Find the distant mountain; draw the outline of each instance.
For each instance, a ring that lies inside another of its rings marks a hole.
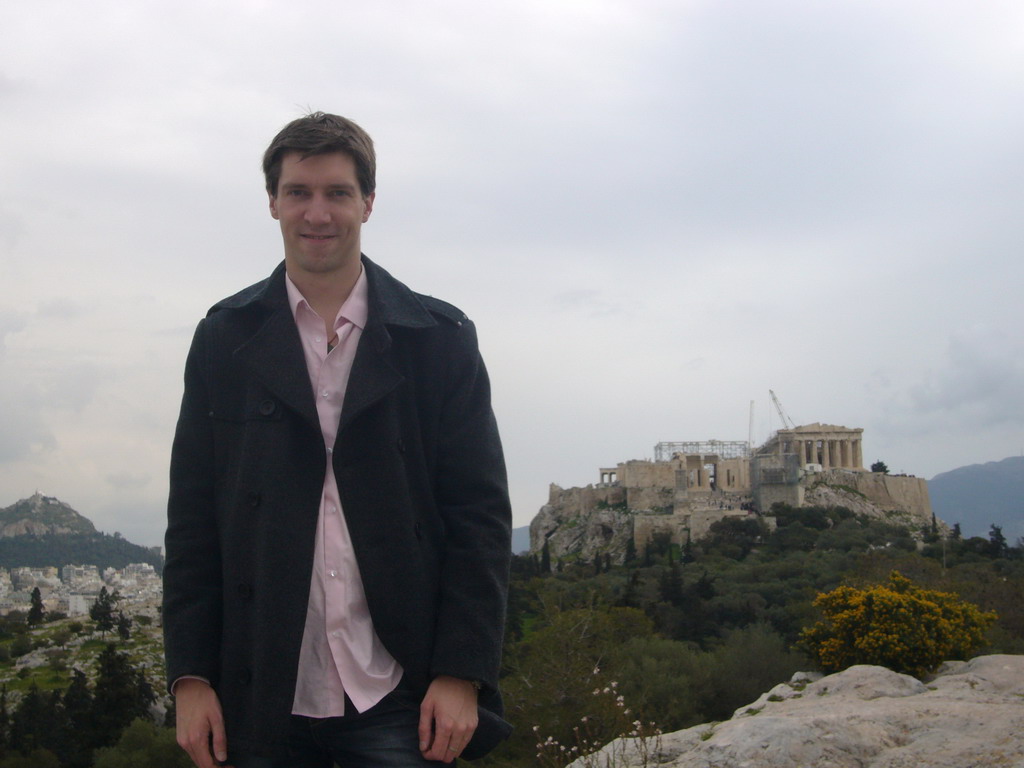
[[[964,537],[979,536],[987,538],[992,524],[1001,526],[1004,535],[1011,544],[1024,535],[1024,457],[1018,456],[999,461],[962,467],[934,476],[928,484],[932,508],[937,516],[951,525],[959,521]]]
[[[0,510],[0,538],[26,535],[67,534],[93,534],[97,532],[93,524],[65,503],[53,497],[44,496],[37,491],[32,497],[21,500],[6,508]]]
[[[61,566],[71,564],[96,566],[102,570],[108,567],[121,569],[130,563],[150,562],[158,571],[162,571],[163,559],[158,550],[134,544],[116,534],[112,536],[97,531],[92,522],[65,503],[54,497],[45,496],[38,493],[0,510],[0,568]]]

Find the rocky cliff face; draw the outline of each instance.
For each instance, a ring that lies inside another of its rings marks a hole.
[[[584,562],[592,560],[595,554],[609,554],[614,562],[620,562],[633,533],[632,518],[626,510],[625,490],[621,487],[607,486],[563,489],[553,483],[549,492],[549,503],[543,506],[530,524],[530,551],[539,552],[547,541],[552,559],[572,556]]]
[[[661,737],[657,755],[646,755],[629,738],[611,743],[598,755],[576,761],[571,768],[607,764],[625,768],[657,765],[666,768],[793,768],[813,765],[834,768],[968,768],[974,766],[1024,766],[1024,656],[993,655],[978,657],[969,662],[948,662],[927,684],[878,666],[858,666],[818,679],[803,673],[776,687],[725,722],[701,725]]]
[[[810,476],[804,499],[805,505],[826,507],[843,506],[856,513],[887,520],[917,530],[931,525],[932,514],[927,481],[922,478],[907,476],[893,476],[880,473],[854,472],[843,470],[832,470]]]
[[[28,535],[69,534],[96,534],[96,529],[92,523],[65,503],[53,497],[48,497],[36,492],[33,496],[23,499],[8,507],[0,510],[0,538]]]

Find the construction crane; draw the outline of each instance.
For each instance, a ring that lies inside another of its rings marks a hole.
[[[795,429],[796,425],[792,421],[785,412],[780,401],[775,394],[773,390],[769,390],[770,397],[774,405],[776,410],[779,415],[784,427],[790,429]]]

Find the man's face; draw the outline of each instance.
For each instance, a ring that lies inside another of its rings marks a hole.
[[[284,244],[286,267],[293,278],[302,274],[325,274],[354,269],[357,275],[360,253],[360,227],[370,217],[374,194],[364,197],[359,188],[354,161],[344,153],[316,155],[302,159],[299,153],[289,153],[283,157],[277,192],[269,197],[271,215],[280,222]]]

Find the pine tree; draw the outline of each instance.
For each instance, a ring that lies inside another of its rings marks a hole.
[[[1002,527],[994,524],[990,525],[989,540],[989,550],[992,555],[996,557],[1006,557],[1008,550],[1008,545],[1007,540],[1002,531]]]
[[[107,746],[114,743],[127,725],[137,717],[148,718],[150,705],[156,700],[151,687],[140,670],[133,667],[127,655],[117,652],[115,644],[109,643],[97,660],[98,675],[96,680],[94,696],[97,746]]]
[[[116,626],[119,637],[125,641],[129,640],[131,636],[132,619],[124,614],[122,611],[118,611],[117,614]]]
[[[31,596],[31,606],[27,616],[27,622],[31,627],[42,623],[45,619],[45,612],[39,588],[35,587],[32,591]]]
[[[53,710],[53,703],[51,698],[39,691],[34,682],[22,698],[18,707],[11,716],[10,735],[9,743],[11,748],[26,754],[34,750],[47,748],[50,734],[50,724],[56,720],[56,714]]]
[[[65,768],[87,768],[91,763],[93,750],[97,745],[94,699],[85,675],[81,670],[75,669],[72,674],[71,682],[64,694],[62,703],[64,714],[63,720],[66,730],[66,736],[61,741],[61,748],[58,753]]]
[[[683,583],[680,567],[676,565],[671,565],[662,571],[661,577],[659,581],[659,591],[662,600],[677,607],[681,606],[684,600]]]
[[[96,600],[90,608],[89,615],[103,635],[115,627],[115,621],[114,608],[116,597],[110,595],[107,591],[106,587],[102,587],[100,592]]]

